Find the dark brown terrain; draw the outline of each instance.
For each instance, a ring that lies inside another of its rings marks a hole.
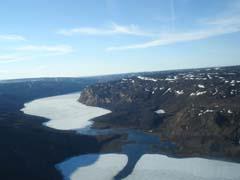
[[[79,101],[88,105],[104,107],[114,111],[111,114],[95,119],[95,126],[104,128],[115,127],[128,127],[140,129],[158,135],[162,138],[175,142],[178,146],[178,153],[185,155],[197,155],[216,156],[239,159],[240,157],[240,66],[234,67],[226,67],[186,70],[144,73],[133,77],[105,83],[99,83],[85,89],[81,94]]]

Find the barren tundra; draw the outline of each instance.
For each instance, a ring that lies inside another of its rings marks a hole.
[[[85,88],[79,101],[88,105],[104,107],[109,109],[114,113],[95,119],[95,126],[100,127],[129,127],[138,128],[160,136],[161,138],[176,142],[178,146],[177,154],[186,155],[202,155],[209,156],[209,155],[239,159],[240,155],[240,66],[233,67],[211,68],[187,70],[143,73],[129,78],[125,78],[113,82],[101,83]]]

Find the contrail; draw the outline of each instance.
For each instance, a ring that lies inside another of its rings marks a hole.
[[[174,0],[171,0],[171,20],[172,32],[176,31],[175,30],[175,5]]]

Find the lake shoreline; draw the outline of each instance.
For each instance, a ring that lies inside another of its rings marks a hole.
[[[144,154],[159,154],[159,156],[163,156],[165,153],[169,159],[174,159],[178,160],[183,161],[192,157],[196,158],[196,154],[192,156],[190,155],[186,156],[182,156],[175,152],[175,146],[170,142],[161,142],[159,137],[155,136],[151,133],[142,131],[141,130],[125,129],[124,130],[111,128],[110,126],[106,127],[102,126],[100,130],[99,127],[95,130],[96,126],[93,122],[93,126],[89,126],[89,133],[86,129],[85,133],[81,134],[81,131],[77,132],[78,128],[71,130],[72,131],[79,134],[84,135],[90,136],[96,138],[100,142],[104,142],[108,136],[111,140],[107,139],[108,143],[102,144],[104,150],[100,149],[98,153],[99,156],[106,154],[113,153],[118,153],[127,155],[129,160],[125,167],[114,177],[117,179],[122,179],[127,177],[132,174],[138,162]],[[67,162],[74,157],[66,158],[62,163]],[[63,96],[59,96],[56,98],[63,98],[69,95],[65,95]],[[92,166],[97,163],[97,159],[96,162],[92,160]],[[82,155],[75,157],[81,159]],[[90,120],[95,122],[95,117]],[[209,158],[205,158],[201,160],[209,160]],[[75,174],[76,169],[71,171]],[[96,132],[90,135],[91,131]],[[50,118],[50,122],[55,120]],[[47,122],[42,125],[47,126]],[[81,112],[80,108],[76,110]],[[101,133],[102,130],[105,133]],[[68,129],[63,131],[68,131]],[[63,176],[65,174],[62,172]],[[96,117],[97,119],[100,117]]]

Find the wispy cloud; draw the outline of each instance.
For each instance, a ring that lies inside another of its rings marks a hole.
[[[58,31],[57,33],[63,35],[68,36],[77,35],[75,34],[90,35],[115,35],[120,34],[124,35],[143,36],[153,36],[156,34],[148,32],[142,30],[136,25],[132,24],[127,26],[121,25],[114,23],[112,23],[110,27],[106,28],[87,27],[82,27],[70,29],[63,29]]]
[[[210,38],[211,37],[222,35],[231,33],[238,32],[240,31],[240,28],[236,27],[231,27],[227,28],[220,28],[208,29],[200,31],[196,31],[185,33],[172,33],[166,34],[160,38],[146,42],[142,43],[129,45],[109,47],[105,50],[110,51],[128,50],[131,49],[141,49],[159,46],[161,46],[173,44],[181,42],[193,41]]]
[[[7,74],[9,72],[5,70],[0,70],[0,74]]]
[[[206,22],[203,22],[209,25],[224,26],[236,26],[240,28],[240,15],[237,16],[233,16],[229,17],[227,16],[220,18],[210,19],[204,21]]]
[[[206,27],[201,30],[195,31],[197,30],[182,33],[180,32],[176,32],[170,33],[160,34],[153,40],[141,43],[119,46],[115,46],[106,48],[107,51],[127,50],[132,49],[140,49],[158,46],[170,45],[171,44],[182,42],[193,41],[210,38],[212,37],[233,33],[240,32],[240,15],[229,16],[228,14],[228,16],[224,16],[216,18],[209,19],[202,21],[202,24]]]
[[[20,35],[10,34],[0,34],[0,40],[4,40],[15,41],[22,41],[26,40],[26,38]]]
[[[0,64],[4,64],[18,62],[22,61],[33,60],[36,58],[42,57],[46,56],[59,55],[67,54],[73,52],[73,48],[71,46],[65,45],[60,45],[50,46],[42,45],[38,46],[34,45],[26,45],[28,46],[24,46],[13,49],[15,50],[15,54],[4,54],[0,55]]]
[[[11,63],[21,61],[29,60],[31,58],[29,57],[24,56],[10,55],[0,55],[0,63]]]
[[[34,52],[47,53],[56,55],[61,54],[68,54],[74,51],[72,46],[66,45],[51,45],[53,46],[47,45],[26,45],[28,46],[24,46],[16,48],[17,51]]]
[[[135,49],[141,49],[159,46],[163,46],[183,42],[187,42],[206,39],[213,37],[219,36],[232,33],[240,32],[240,3],[229,3],[229,7],[227,7],[219,14],[215,15],[215,19],[210,17],[202,21],[198,24],[196,24],[202,28],[196,29],[189,29],[189,31],[183,32],[176,27],[176,17],[175,0],[170,0],[171,16],[167,20],[172,29],[165,32],[159,31],[150,32],[141,28],[135,24],[127,25],[120,25],[116,23],[112,23],[109,27],[100,28],[92,27],[82,27],[70,29],[63,29],[58,31],[59,34],[66,36],[71,36],[79,34],[82,35],[91,35],[100,36],[113,35],[122,35],[143,36],[150,39],[148,41],[142,42],[135,44],[128,44],[116,46],[107,47],[106,50],[109,51],[115,51]]]
[[[184,42],[200,40],[232,33],[240,32],[240,4],[239,0],[234,3],[229,3],[227,7],[219,14],[215,15],[215,17],[209,17],[208,19],[200,20],[199,24],[203,28],[196,30],[189,30],[188,32],[184,32],[176,31],[175,28],[176,14],[174,0],[171,0],[171,17],[172,17],[169,21],[172,27],[172,31],[167,33],[160,33],[153,36],[151,40],[145,42],[134,44],[130,44],[118,46],[114,46],[106,48],[107,51],[129,50],[132,49],[140,49],[154,47],[159,46],[163,46],[177,43]]]

